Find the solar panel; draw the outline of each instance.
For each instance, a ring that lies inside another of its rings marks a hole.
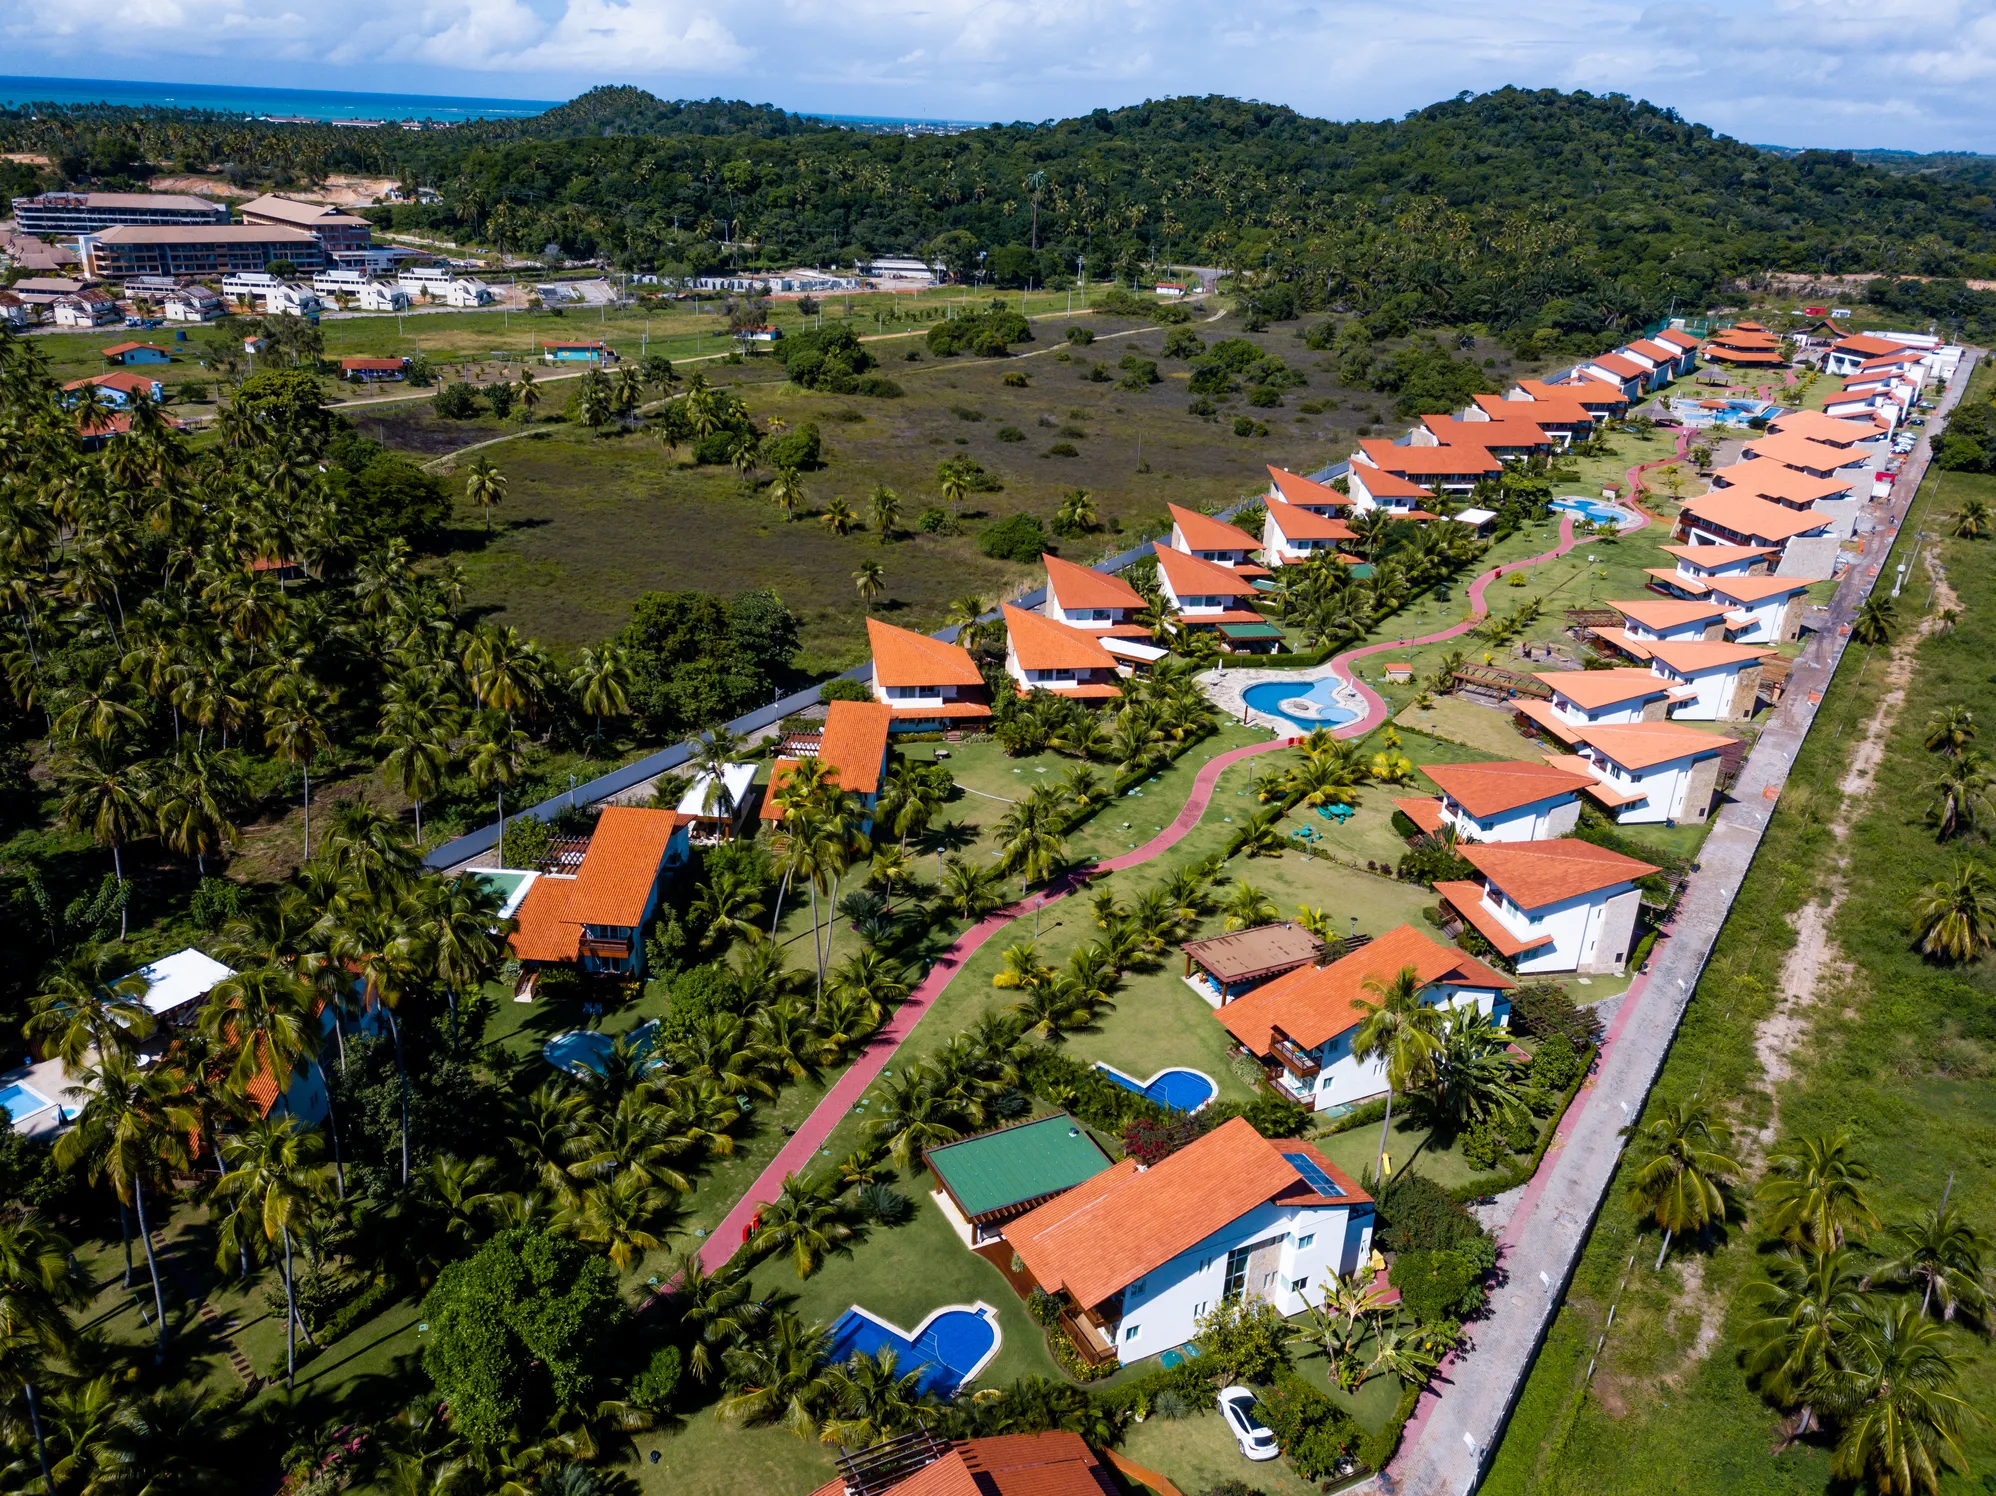
[[[1281,1156],[1297,1171],[1316,1193],[1327,1198],[1342,1198],[1344,1193],[1315,1161],[1306,1155],[1299,1153],[1285,1153]]]

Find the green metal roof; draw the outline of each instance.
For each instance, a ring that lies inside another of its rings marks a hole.
[[[927,1161],[966,1216],[973,1219],[1064,1191],[1109,1168],[1110,1160],[1080,1124],[1063,1112],[1051,1116],[945,1145],[928,1152]]]
[[[1241,640],[1268,639],[1280,639],[1284,637],[1280,628],[1267,623],[1230,623],[1219,625],[1219,632],[1227,638]]]

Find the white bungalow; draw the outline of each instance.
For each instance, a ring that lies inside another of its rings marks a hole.
[[[1647,721],[1628,725],[1592,726],[1572,730],[1577,740],[1577,755],[1550,761],[1593,773],[1597,782],[1587,790],[1619,824],[1703,822],[1709,817],[1723,750],[1738,741],[1677,723]]]
[[[1169,544],[1172,548],[1190,556],[1254,576],[1268,573],[1252,561],[1261,543],[1246,531],[1219,519],[1174,504],[1167,506],[1173,522]]]
[[[1161,542],[1154,542],[1160,587],[1184,623],[1192,625],[1259,624],[1265,620],[1243,603],[1257,594],[1251,580],[1234,569],[1216,562],[1200,559]]]
[[[1357,539],[1356,533],[1342,519],[1324,516],[1275,499],[1265,502],[1266,513],[1262,537],[1262,554],[1270,568],[1307,560],[1326,553],[1336,554],[1338,543]]]
[[[1669,714],[1672,721],[1710,721],[1749,718],[1753,712],[1766,650],[1721,640],[1689,642],[1659,641],[1651,647],[1651,666],[1659,678],[1674,690]],[[1694,694],[1677,696],[1683,690]]]
[[[1822,579],[1761,575],[1715,577],[1707,584],[1712,596],[1732,605],[1726,616],[1727,636],[1734,644],[1773,645],[1797,639],[1807,588]]]
[[[1325,517],[1334,517],[1351,508],[1354,501],[1347,493],[1268,464],[1270,486],[1264,496]]]
[[[1635,881],[1658,871],[1658,867],[1578,839],[1559,839],[1522,846],[1466,846],[1461,851],[1479,875],[1476,880],[1438,882],[1435,886],[1445,905],[1492,944],[1523,976],[1559,972],[1620,974],[1633,944],[1640,895]]]
[[[1560,837],[1574,829],[1579,815],[1578,794],[1592,782],[1588,774],[1528,760],[1428,765],[1421,770],[1440,789],[1439,798],[1395,800],[1395,805],[1426,833],[1451,829],[1462,842],[1525,842]]]

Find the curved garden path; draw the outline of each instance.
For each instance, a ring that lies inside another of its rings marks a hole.
[[[832,1133],[886,1068],[927,1011],[976,952],[1012,923],[1083,888],[1092,876],[1135,867],[1161,856],[1192,831],[1209,806],[1220,775],[1237,762],[1289,746],[1297,739],[1286,736],[1224,752],[1208,761],[1197,775],[1190,795],[1170,824],[1139,848],[1059,878],[1042,893],[998,909],[967,930],[935,960],[923,978],[701,1245],[700,1258],[707,1271],[717,1270],[743,1245],[761,1205],[779,1196],[786,1176],[808,1168]],[[1571,514],[1561,520],[1559,544],[1538,556],[1491,568],[1470,584],[1471,616],[1451,628],[1422,637],[1361,647],[1336,656],[1334,668],[1377,652],[1436,642],[1464,634],[1488,614],[1484,595],[1489,584],[1511,572],[1562,556],[1576,544]],[[1386,716],[1386,703],[1349,670],[1342,673],[1368,703],[1365,716],[1336,730],[1339,737],[1354,737],[1376,726]],[[1630,494],[1640,492],[1640,473],[1654,462],[1629,469]],[[1680,451],[1688,434],[1680,436]]]

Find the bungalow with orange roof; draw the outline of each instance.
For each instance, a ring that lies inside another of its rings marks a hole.
[[[1663,552],[1675,559],[1675,574],[1681,581],[1698,583],[1694,593],[1701,596],[1708,590],[1707,584],[1714,577],[1754,575],[1765,572],[1780,556],[1777,548],[1749,546],[1674,544],[1660,547]]]
[[[1433,488],[1354,460],[1349,466],[1347,476],[1354,515],[1378,508],[1397,518],[1432,518],[1431,513],[1422,506],[1437,499]]]
[[[1826,373],[1840,375],[1855,372],[1869,360],[1902,356],[1909,352],[1905,345],[1887,339],[1866,334],[1856,334],[1844,338],[1830,345],[1823,357],[1823,368]]]
[[[1656,372],[1656,385],[1664,385],[1687,371],[1688,354],[1685,350],[1660,341],[1645,338],[1637,340],[1619,350],[1622,356],[1647,365]]]
[[[1769,460],[1814,478],[1824,479],[1834,477],[1844,470],[1865,462],[1869,454],[1844,447],[1816,441],[1802,434],[1792,432],[1769,435],[1755,434],[1742,445],[1744,458]]]
[[[1710,816],[1723,751],[1738,741],[1673,722],[1643,722],[1634,724],[1594,726],[1570,730],[1577,738],[1577,755],[1548,760],[1564,767],[1585,768],[1598,781],[1587,791],[1619,824],[1702,823]]]
[[[1229,1300],[1268,1303],[1279,1315],[1295,1315],[1321,1299],[1328,1281],[1368,1273],[1374,1216],[1371,1197],[1309,1142],[1267,1139],[1237,1116],[1148,1167],[1128,1157],[1005,1225],[1003,1235],[1032,1284],[1059,1301],[1062,1324],[1085,1358],[1097,1365],[1113,1360],[1125,1365],[1183,1346],[1195,1337],[1200,1317]],[[1039,1488],[1020,1486],[1015,1496],[1038,1496]],[[988,1487],[963,1486],[964,1496]]]
[[[1854,479],[1849,476],[1815,476],[1768,457],[1755,457],[1718,470],[1713,474],[1714,492],[1726,491],[1754,495],[1792,509],[1807,510],[1826,500],[1833,501],[1848,498]],[[1856,454],[1852,461],[1862,461],[1864,454]]]
[[[1706,600],[1647,599],[1615,600],[1605,604],[1622,612],[1625,620],[1623,632],[1632,640],[1647,644],[1658,640],[1698,640],[1719,638],[1723,636],[1725,604]]]
[[[1592,414],[1597,421],[1620,417],[1631,403],[1617,385],[1583,377],[1555,384],[1533,379],[1521,380],[1511,398],[1566,404],[1577,404]]]
[[[1413,968],[1423,1005],[1438,1007],[1470,1002],[1501,1025],[1508,1023],[1510,979],[1474,958],[1403,923],[1328,965],[1307,965],[1278,976],[1217,1010],[1215,1016],[1246,1052],[1262,1062],[1279,1091],[1321,1111],[1382,1095],[1387,1088],[1384,1062],[1376,1057],[1361,1061],[1352,1054],[1352,1040],[1366,1013],[1360,1003],[1374,999],[1367,982],[1391,983],[1403,969]]]
[[[1361,439],[1351,461],[1353,474],[1362,466],[1426,487],[1466,493],[1482,480],[1500,475],[1505,464],[1482,446],[1403,446],[1382,439]],[[1361,508],[1373,506],[1361,500]],[[1356,486],[1352,497],[1359,498]],[[1382,507],[1395,508],[1390,502]]]
[[[1896,398],[1888,387],[1878,385],[1862,388],[1852,388],[1848,382],[1843,390],[1826,396],[1823,408],[1824,414],[1846,422],[1870,421],[1886,435],[1895,428],[1907,408],[1906,404]]]
[[[689,819],[670,811],[611,804],[600,812],[576,875],[543,874],[535,878],[515,914],[517,926],[508,943],[514,955],[532,970],[551,964],[575,965],[587,972],[642,977],[645,954],[642,930],[656,911],[663,880],[670,870],[684,866],[690,854]],[[531,993],[531,970],[521,983],[524,993]]]
[[[1333,517],[1352,506],[1353,501],[1349,495],[1331,487],[1268,464],[1267,469],[1271,481],[1266,497],[1324,517]]]
[[[1528,419],[1466,421],[1447,415],[1426,414],[1420,417],[1421,424],[1411,435],[1416,445],[1481,447],[1497,457],[1505,459],[1522,459],[1537,455],[1549,455],[1556,446],[1563,447],[1567,444]]]
[[[1588,775],[1529,760],[1428,765],[1421,770],[1440,790],[1437,799],[1396,799],[1393,804],[1424,832],[1452,830],[1460,841],[1513,842],[1542,840],[1566,835],[1578,823],[1578,795],[1592,780]]]
[[[1731,605],[1726,617],[1728,639],[1737,644],[1773,645],[1797,639],[1808,586],[1822,579],[1761,574],[1716,577],[1707,584],[1712,596]]]
[[[1461,413],[1462,423],[1473,426],[1485,422],[1507,424],[1522,420],[1531,423],[1559,445],[1566,446],[1587,440],[1595,424],[1595,417],[1574,401],[1531,400],[1515,394],[1511,396],[1480,394],[1472,396],[1472,404]]]
[[[124,407],[135,397],[159,403],[165,399],[165,389],[161,380],[149,374],[120,369],[68,382],[63,385],[64,393],[77,397],[76,392],[93,386],[102,392],[99,398],[113,407]]]
[[[858,795],[863,810],[862,831],[871,830],[872,814],[885,781],[893,711],[884,702],[836,700],[828,704],[824,727],[816,734],[792,734],[784,740],[782,754],[774,761],[759,817],[765,823],[781,822],[787,811],[780,792],[800,763],[815,758],[840,791]]]
[[[1579,365],[1577,371],[1586,376],[1616,386],[1631,403],[1656,385],[1655,369],[1618,353],[1601,354]]]
[[[1718,490],[1685,502],[1678,517],[1678,537],[1693,543],[1764,548],[1780,551],[1791,538],[1828,536],[1832,517],[1812,510],[1799,510],[1737,491]]]
[[[1134,618],[1148,606],[1146,599],[1123,577],[1095,570],[1047,553],[1041,558],[1046,570],[1047,584],[1044,612],[1051,620],[1099,635],[1148,641],[1150,632]]]
[[[1547,703],[1521,701],[1514,703],[1521,711],[1528,705],[1537,709],[1525,714],[1544,725],[1546,714],[1556,719],[1561,727],[1576,728],[1592,725],[1622,725],[1643,721],[1657,721],[1665,719],[1672,689],[1650,668],[1618,667],[1605,670],[1542,672],[1535,677],[1552,689],[1552,700]],[[1564,741],[1573,741],[1564,733],[1555,732]]]
[[[932,731],[986,721],[991,715],[988,688],[975,661],[963,647],[868,618],[867,626],[873,662],[874,697],[893,709],[893,728],[906,731]]]
[[[147,343],[127,341],[105,347],[102,351],[102,357],[112,364],[128,367],[143,364],[163,364],[171,362],[171,353],[167,348]]]
[[[1276,498],[1266,499],[1261,550],[1270,568],[1308,560],[1327,553],[1334,553],[1341,542],[1356,540],[1356,534],[1344,520],[1300,508]]]
[[[1122,1488],[1080,1435],[1063,1430],[973,1438],[952,1442],[938,1438],[919,1420],[912,1431],[861,1450],[845,1451],[839,1461],[840,1473],[810,1496],[1117,1496]]]
[[[1769,651],[1720,639],[1709,641],[1656,641],[1649,646],[1651,669],[1673,692],[1669,715],[1672,721],[1709,721],[1749,718],[1753,714],[1763,663]]]
[[[1686,361],[1682,372],[1688,373],[1695,362],[1696,355],[1703,341],[1678,327],[1667,327],[1654,334],[1654,341],[1677,350]]]
[[[1120,697],[1119,664],[1095,635],[1008,603],[1001,607],[1007,630],[1006,669],[1022,696],[1034,690],[1046,690],[1064,698],[1097,704]]]
[[[1266,647],[1271,633],[1279,644],[1280,633],[1267,624],[1262,615],[1244,604],[1257,594],[1252,581],[1235,570],[1218,563],[1202,560],[1161,542],[1154,542],[1160,588],[1184,626],[1215,628],[1231,647],[1251,652]]]
[[[1874,423],[1834,419],[1820,410],[1806,409],[1773,417],[1768,421],[1768,429],[1779,434],[1798,436],[1817,442],[1846,449],[1858,444],[1875,440],[1880,435]]]
[[[1641,895],[1636,881],[1659,871],[1659,867],[1579,839],[1565,838],[1519,846],[1466,845],[1459,850],[1478,875],[1472,880],[1436,882],[1445,915],[1451,911],[1492,945],[1523,976],[1559,972],[1620,975],[1633,945]]]
[[[1259,541],[1247,532],[1229,523],[1175,504],[1168,504],[1168,509],[1173,523],[1169,543],[1172,548],[1199,559],[1227,567],[1247,576],[1266,576],[1268,571],[1251,560],[1259,548]]]

